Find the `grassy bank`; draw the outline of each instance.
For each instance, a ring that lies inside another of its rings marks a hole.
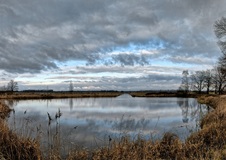
[[[150,91],[151,92],[145,91],[136,91],[132,92],[127,92],[133,97],[181,97],[192,98],[196,98],[200,96],[202,94],[199,94],[195,92],[190,92],[186,94],[181,92],[173,91],[168,91],[170,92],[165,91],[161,91],[157,92],[156,90],[156,92]]]
[[[6,92],[0,93],[0,99],[36,99],[49,99],[66,98],[80,98],[97,97],[116,97],[122,94],[121,92],[104,92],[98,91],[94,92],[90,92],[86,91],[88,92]]]
[[[5,119],[9,114],[11,111],[11,109],[6,105],[2,102],[0,102],[0,149],[0,159],[3,160],[26,160],[30,159],[39,160],[41,159],[41,154],[39,146],[39,144],[36,140],[32,140],[32,139],[19,136],[11,131],[7,125]]]
[[[11,131],[9,129],[3,119],[0,119],[0,158],[4,157],[6,159],[51,159],[56,160],[60,159],[75,160],[85,160],[89,159],[96,160],[117,159],[123,160],[132,159],[136,160],[145,159],[176,159],[180,160],[189,159],[226,159],[226,96],[203,96],[198,98],[199,102],[205,103],[210,105],[215,109],[204,117],[201,122],[201,130],[190,135],[185,142],[182,142],[177,135],[170,133],[166,133],[163,138],[157,141],[153,141],[152,139],[146,140],[138,136],[136,140],[131,139],[128,137],[122,137],[120,141],[114,141],[109,138],[109,145],[106,147],[99,148],[95,150],[89,150],[85,149],[68,151],[67,157],[62,157],[58,151],[53,148],[50,150],[54,151],[46,157],[40,151],[39,144],[36,140],[20,137]],[[8,112],[11,110],[5,106],[7,108],[1,107],[0,108]],[[55,146],[61,149],[62,146]]]
[[[96,98],[103,97],[115,97],[119,96],[124,93],[129,94],[133,97],[189,97],[187,98],[191,97],[195,98],[201,95],[196,93],[190,92],[192,93],[185,94],[178,92],[158,92],[138,91],[129,92],[111,91],[79,91],[77,92],[0,92],[0,99],[24,99],[22,100],[29,99],[46,99],[73,98],[87,98],[92,97]]]

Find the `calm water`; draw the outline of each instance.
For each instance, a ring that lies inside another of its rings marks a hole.
[[[53,137],[60,136],[60,143],[69,148],[75,146],[96,147],[108,144],[108,137],[111,136],[111,138],[116,140],[123,135],[129,135],[134,139],[138,134],[146,138],[158,138],[162,136],[162,133],[170,131],[176,133],[183,140],[192,132],[198,130],[199,120],[207,111],[207,107],[197,103],[196,99],[190,98],[133,98],[130,96],[125,94],[115,98],[81,98],[67,99],[43,100],[32,100],[8,101],[8,104],[12,106],[15,110],[15,113],[11,113],[10,117],[8,120],[10,127],[18,133],[30,137],[41,136],[42,145],[49,145],[54,142]],[[62,116],[56,120],[55,116],[59,109],[62,114]],[[49,123],[47,112],[48,112],[53,120]]]

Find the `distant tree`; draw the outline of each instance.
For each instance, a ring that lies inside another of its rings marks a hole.
[[[8,88],[9,91],[18,91],[18,83],[13,80],[11,80],[8,84],[7,88]]]
[[[195,73],[191,75],[191,80],[192,88],[196,90],[197,90],[200,94],[203,88],[204,90],[205,84],[205,71],[196,71]]]
[[[214,68],[213,82],[215,86],[215,93],[222,94],[226,86],[226,78],[224,69],[219,65]]]
[[[206,88],[206,93],[209,94],[210,88],[213,84],[213,70],[206,70],[204,73],[204,85]]]
[[[179,90],[185,92],[183,93],[188,93],[189,89],[189,76],[188,78],[189,74],[188,70],[184,70],[182,73],[182,82],[179,88]]]
[[[71,80],[69,86],[69,91],[72,92],[73,90],[73,84]]]

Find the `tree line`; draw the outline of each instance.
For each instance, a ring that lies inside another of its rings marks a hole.
[[[210,91],[214,92],[216,94],[221,94],[223,93],[226,86],[226,75],[224,74],[222,74],[222,68],[221,70],[220,66],[217,66],[212,69],[197,71],[193,73],[189,74],[188,70],[184,70],[182,74],[182,81],[178,91],[181,91],[187,93],[190,91],[197,91],[198,93],[205,92],[209,95]]]
[[[178,91],[182,91],[186,93],[191,90],[192,91],[196,91],[200,93],[204,91],[205,91],[208,95],[210,91],[214,91],[217,94],[221,94],[225,91],[226,85],[226,18],[222,17],[221,19],[216,21],[214,25],[214,30],[215,34],[218,39],[218,45],[222,53],[222,54],[219,58],[216,65],[212,69],[197,71],[195,73],[189,74],[188,70],[184,70],[182,73],[182,81]]]

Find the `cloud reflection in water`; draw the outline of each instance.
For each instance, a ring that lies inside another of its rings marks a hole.
[[[20,133],[26,129],[24,124],[26,123],[28,128],[26,128],[31,130],[31,136],[35,136],[37,128],[41,128],[43,145],[47,143],[47,138],[46,138],[48,127],[48,121],[47,112],[54,118],[55,115],[59,108],[62,113],[63,113],[60,119],[60,129],[62,142],[68,145],[81,144],[88,147],[97,147],[97,145],[102,145],[107,144],[108,135],[116,139],[125,134],[129,134],[133,137],[141,134],[145,137],[149,138],[151,137],[160,138],[162,133],[169,131],[177,133],[182,140],[188,135],[190,131],[194,131],[198,129],[198,124],[201,116],[205,114],[207,111],[206,107],[197,103],[196,99],[188,98],[134,98],[126,96],[116,98],[86,98],[43,100],[21,100],[16,103],[8,102],[15,110],[15,115],[12,113],[8,121],[12,129],[13,129]],[[55,119],[51,125],[51,131],[54,132],[54,128],[57,124]],[[25,110],[27,114],[23,114]]]

